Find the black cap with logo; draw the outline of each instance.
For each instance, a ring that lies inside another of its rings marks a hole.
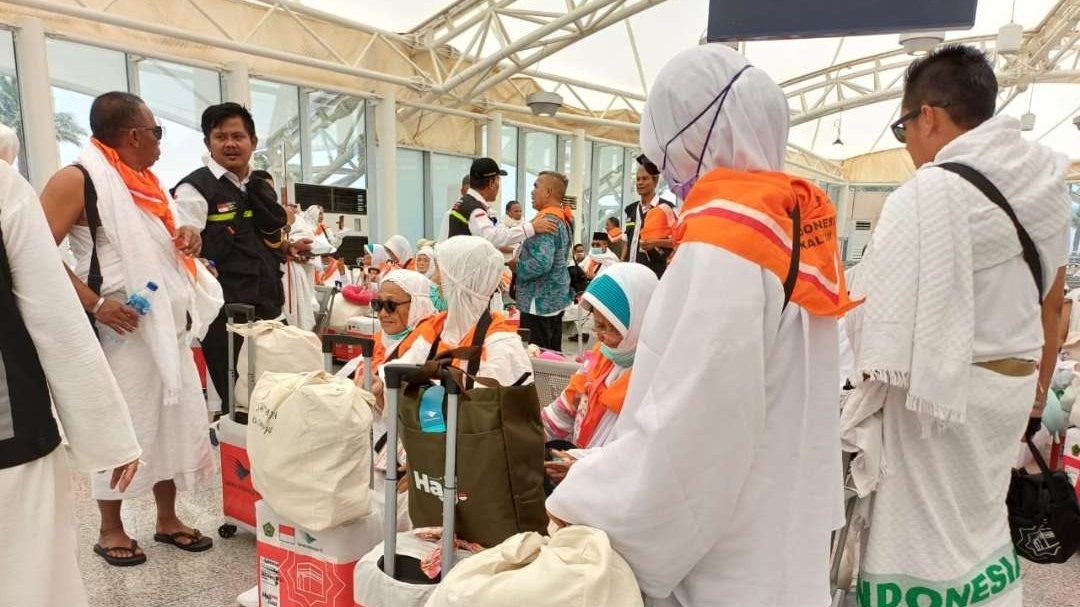
[[[500,168],[498,164],[493,159],[485,157],[474,159],[470,169],[470,177],[476,179],[480,179],[492,177],[497,175],[506,176],[508,173]]]

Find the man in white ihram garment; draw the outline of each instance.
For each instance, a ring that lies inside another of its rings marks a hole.
[[[160,139],[164,134],[148,107],[134,94],[110,91],[95,99],[90,112],[91,140],[76,164],[62,169],[53,176],[40,196],[56,243],[69,236],[79,264],[69,278],[86,312],[92,316],[108,362],[126,401],[144,461],[125,495],[110,487],[108,475],[92,475],[91,492],[101,512],[101,533],[93,551],[115,567],[144,563],[146,554],[126,531],[121,516],[122,499],[153,492],[157,509],[155,541],[195,553],[212,548],[212,540],[182,522],[175,510],[177,491],[191,490],[214,475],[214,464],[207,426],[207,408],[190,345],[192,338],[201,338],[223,304],[221,286],[196,258],[201,242],[197,229],[177,224],[170,199],[150,169],[160,156]],[[149,297],[149,311],[142,315],[126,303],[133,294],[147,291],[150,282],[158,287]],[[93,237],[88,226],[95,207],[99,221]],[[96,256],[99,272],[91,271]]]
[[[1020,564],[1011,542],[1005,500],[1019,441],[1031,419],[1035,429],[1055,365],[1056,340],[1069,242],[1069,203],[1064,178],[1068,166],[1065,157],[1023,137],[1017,119],[995,113],[998,85],[988,58],[972,47],[946,46],[912,64],[907,73],[901,115],[893,130],[919,168],[914,177],[889,197],[852,287],[853,296],[866,297],[866,304],[849,320],[860,383],[848,406],[883,415],[880,478],[871,506],[858,590],[862,607],[905,605],[985,605],[1019,607],[1023,604]],[[1032,240],[1040,258],[1039,267],[1024,262],[1018,230],[1002,209],[960,173],[957,164],[972,168],[998,189]]]
[[[121,393],[73,292],[34,190],[11,165],[17,155],[18,141],[13,130],[0,124],[0,314],[5,319],[0,334],[0,537],[5,548],[0,556],[0,607],[87,607],[87,601],[78,566],[78,548],[69,465],[86,472],[110,471],[109,482],[122,492],[137,471],[140,452]],[[68,449],[62,447],[56,419],[62,422]]]
[[[632,567],[643,592],[654,601],[672,596],[684,607],[768,607],[823,606],[829,604],[828,563],[830,532],[843,523],[838,419],[836,318],[850,308],[836,247],[834,207],[822,191],[806,181],[782,174],[790,110],[780,87],[738,53],[721,45],[704,45],[680,53],[663,68],[652,87],[642,120],[641,145],[685,204],[675,238],[677,250],[650,303],[639,341],[629,391],[612,440],[596,453],[575,464],[547,503],[557,524],[580,524],[602,529]],[[797,267],[792,264],[794,233],[801,234]]]

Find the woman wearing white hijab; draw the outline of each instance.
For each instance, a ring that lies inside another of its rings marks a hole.
[[[429,279],[433,279],[436,270],[435,257],[435,249],[429,246],[425,246],[420,248],[415,257],[416,263],[416,271],[422,274]]]
[[[0,160],[8,164],[13,166],[18,156],[20,148],[20,142],[15,131],[6,125],[0,124]]]
[[[601,448],[611,437],[613,429],[624,404],[642,324],[652,295],[659,282],[655,274],[644,265],[633,263],[617,263],[597,275],[583,295],[581,306],[594,314],[597,341],[582,370],[573,375],[566,390],[540,413],[548,440],[568,441],[581,449]],[[576,461],[575,454],[563,454],[563,461],[548,463],[548,473],[553,479],[561,480],[569,466]]]
[[[372,362],[376,371],[386,362],[396,360],[401,353],[407,351],[415,338],[415,330],[420,323],[435,315],[436,311],[430,297],[431,283],[426,277],[414,271],[397,269],[391,271],[385,276],[380,284],[378,296],[372,300],[372,309],[379,316],[380,328]]]
[[[390,262],[394,267],[404,269],[411,270],[415,270],[415,262],[413,258],[413,248],[408,239],[400,235],[394,235],[389,238],[384,245],[389,257]]]
[[[368,269],[374,269],[378,271],[380,279],[388,270],[389,258],[383,245],[375,244],[366,244],[365,249],[366,253],[364,261]]]
[[[491,322],[482,345],[483,354],[477,375],[493,379],[504,385],[512,385],[532,370],[530,360],[514,326],[508,323],[501,313],[489,311],[490,301],[500,282],[504,265],[502,255],[485,239],[473,236],[458,236],[439,243],[436,248],[439,285],[447,305],[447,312],[438,314],[422,325],[418,336],[409,350],[399,360],[406,364],[421,364],[427,360],[432,344],[438,339],[440,352],[471,344],[473,333],[484,313],[491,313]],[[458,361],[460,367],[465,369],[466,361]]]
[[[642,120],[640,144],[684,202],[674,258],[650,302],[635,355],[634,370],[623,410],[605,447],[574,465],[546,503],[557,524],[582,524],[603,530],[634,571],[643,592],[654,600],[673,597],[685,607],[778,607],[829,605],[828,562],[830,532],[843,523],[838,417],[836,316],[849,308],[836,248],[834,207],[816,186],[783,174],[789,108],[781,88],[732,49],[712,43],[681,52],[662,69],[652,87]],[[793,234],[801,233],[799,273],[791,274]]]

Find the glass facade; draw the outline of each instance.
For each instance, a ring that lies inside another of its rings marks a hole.
[[[398,148],[396,152],[397,166],[397,196],[398,232],[414,243],[428,233],[425,227],[424,152],[417,150]]]
[[[203,165],[203,157],[207,153],[201,128],[201,116],[205,108],[221,102],[221,82],[218,72],[154,59],[142,59],[137,62],[139,95],[147,104],[165,130],[165,136],[161,143],[161,157],[154,169],[164,187],[171,188],[185,176]]]
[[[365,126],[365,100],[359,97],[323,91],[308,91],[307,96],[307,116],[310,126],[311,166],[305,172],[305,182],[358,188],[365,188],[367,183],[366,141]]]
[[[89,114],[91,105],[95,96],[112,91],[128,91],[127,59],[124,53],[92,46],[62,40],[48,39],[46,48],[52,86],[53,103],[61,167],[76,161],[82,148],[88,144],[90,135]]]
[[[21,142],[23,138],[21,107],[16,71],[13,36],[11,32],[6,30],[0,30],[0,123],[13,129]],[[24,176],[28,175],[24,146],[21,146],[15,166]]]
[[[251,110],[255,123],[258,140],[252,161],[252,167],[269,171],[279,185],[303,181],[300,144],[301,133],[298,86],[255,79],[251,79],[249,84],[251,99]]]

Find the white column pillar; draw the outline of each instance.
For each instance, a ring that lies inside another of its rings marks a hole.
[[[585,131],[581,129],[575,129],[571,158],[571,174],[567,176],[569,181],[569,194],[576,197],[577,203],[575,214],[575,222],[577,226],[585,226],[585,233],[591,233],[596,226],[587,225],[582,218],[588,217],[587,211],[583,195],[585,188],[584,180],[586,175],[585,168],[591,160],[586,158],[586,144]]]
[[[45,33],[42,21],[31,17],[21,17],[17,22],[15,36],[16,58],[22,121],[22,145],[25,149],[32,184],[40,192],[48,180],[59,169],[59,157],[54,118],[54,112],[47,58]]]
[[[396,95],[390,91],[377,103],[375,114],[377,143],[378,199],[368,203],[378,207],[378,233],[371,234],[372,242],[380,242],[398,232],[396,147],[397,139]]]
[[[502,162],[502,138],[503,116],[501,112],[493,112],[488,115],[492,118],[488,123],[487,134],[487,156],[501,166]],[[505,219],[504,211],[501,200],[513,200],[515,195],[516,183],[503,179],[501,183],[499,199],[493,202],[493,206],[501,218]]]
[[[250,108],[251,103],[248,65],[242,62],[231,62],[226,65],[226,83],[225,100],[237,103]]]

